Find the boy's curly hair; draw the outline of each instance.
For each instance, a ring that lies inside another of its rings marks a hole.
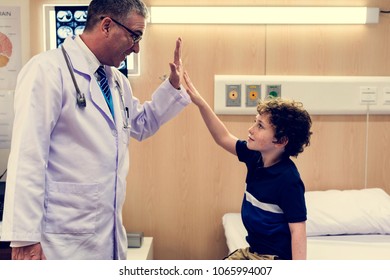
[[[304,148],[310,145],[310,136],[312,135],[311,128],[312,122],[310,116],[307,111],[303,108],[303,104],[292,100],[288,100],[280,98],[275,98],[271,97],[264,100],[260,100],[257,107],[257,110],[260,115],[268,114],[271,125],[274,126],[276,142],[279,143],[283,142],[284,140],[288,140],[284,154],[287,156],[297,157],[299,153],[303,152]]]

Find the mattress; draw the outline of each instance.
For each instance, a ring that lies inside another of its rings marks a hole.
[[[312,260],[390,260],[390,235],[376,234],[356,234],[352,235],[336,235],[314,236],[309,236],[307,239],[307,259]],[[222,221],[228,249],[230,253],[239,248],[244,248],[248,246],[248,244],[245,239],[247,233],[241,219],[240,213],[228,213],[223,216]]]
[[[312,236],[307,238],[307,258],[314,260],[324,260],[328,259],[335,260],[390,260],[390,235],[372,234],[367,235],[346,235],[324,236]]]

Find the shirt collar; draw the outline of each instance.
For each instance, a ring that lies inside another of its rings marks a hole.
[[[269,167],[265,168],[267,171],[273,174],[279,174],[285,171],[288,165],[290,164],[291,160],[291,159],[287,157],[283,157],[280,161]]]
[[[263,164],[261,156],[257,164],[258,168],[258,170],[262,170],[264,172],[268,172],[268,173],[276,175],[281,173],[284,172],[284,171],[290,163],[291,161],[291,159],[287,157],[282,157],[281,160],[274,164],[268,167],[264,167]]]
[[[88,66],[91,73],[95,73],[98,68],[98,67],[102,65],[96,57],[83,41],[80,37],[81,36],[76,36],[75,39],[76,44],[80,47],[81,50],[87,61]]]

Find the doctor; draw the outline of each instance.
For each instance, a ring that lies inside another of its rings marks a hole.
[[[174,63],[170,63],[170,75],[153,94],[152,101],[142,104],[134,97],[128,79],[116,69],[125,58],[133,52],[138,54],[140,47],[139,43],[145,31],[148,12],[144,3],[139,0],[92,0],[89,6],[86,26],[82,36],[68,37],[61,48],[40,54],[32,58],[20,72],[15,93],[15,113],[14,128],[9,161],[2,236],[3,241],[11,241],[12,259],[126,259],[127,240],[121,214],[126,192],[126,178],[129,166],[128,138],[132,137],[140,141],[152,135],[165,123],[181,112],[183,108],[191,102],[180,82],[181,60],[181,38],[177,40],[174,55]],[[103,66],[107,77],[107,82],[101,73],[95,74],[99,66]],[[107,100],[103,93],[108,82],[110,93]]]

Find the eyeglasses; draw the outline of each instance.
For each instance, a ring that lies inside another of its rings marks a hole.
[[[136,33],[130,29],[126,27],[126,26],[114,19],[109,17],[110,19],[118,25],[124,28],[130,35],[133,41],[133,45],[134,45],[139,42],[142,38],[142,35],[140,35]],[[105,18],[106,17],[100,17],[101,20]]]

